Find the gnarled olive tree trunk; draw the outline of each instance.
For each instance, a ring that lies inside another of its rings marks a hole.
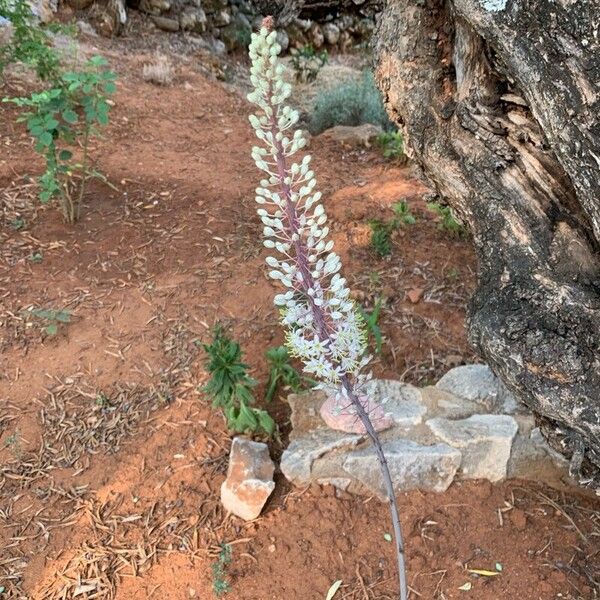
[[[552,445],[570,458],[572,471],[584,484],[600,488],[600,2],[585,0],[388,0],[381,15],[376,36],[377,76],[388,110],[406,132],[408,150],[429,182],[470,226],[479,261],[478,286],[470,307],[469,328],[471,341],[513,393],[533,410]]]

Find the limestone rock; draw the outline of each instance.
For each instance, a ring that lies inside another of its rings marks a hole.
[[[231,14],[226,10],[221,10],[214,14],[212,18],[214,25],[220,27],[229,25],[231,21]]]
[[[495,413],[513,414],[518,411],[518,404],[512,395],[494,374],[487,365],[475,364],[456,367],[447,372],[437,383],[436,387],[466,399],[481,403],[489,410]]]
[[[462,478],[474,478],[487,479],[493,482],[499,481],[507,477],[507,466],[511,453],[512,443],[518,429],[517,422],[513,417],[506,415],[486,415],[473,415],[466,419],[453,421],[445,418],[435,418],[427,421],[427,425],[437,437],[462,452],[462,459],[460,467]]]
[[[95,37],[98,35],[93,26],[86,21],[78,20],[76,23],[77,28],[80,33],[88,36]]]
[[[290,394],[286,399],[291,409],[291,414],[290,419],[292,430],[290,435],[292,440],[302,436],[309,431],[317,429],[324,429],[327,428],[319,413],[322,404],[326,401],[327,397],[325,393],[321,391],[311,391],[300,394]]]
[[[201,33],[206,30],[207,16],[201,8],[196,8],[192,6],[189,6],[184,8],[179,17],[180,25],[181,29],[185,31],[194,31]]]
[[[178,31],[180,26],[179,20],[167,17],[152,15],[152,20],[157,27],[165,31],[174,32]]]
[[[351,148],[370,147],[375,143],[382,130],[379,126],[367,123],[357,126],[346,126],[338,125],[324,131],[320,136],[322,138],[329,138],[343,145]]]
[[[463,419],[478,413],[481,411],[481,406],[475,402],[467,399],[456,396],[437,387],[433,386],[429,386],[419,390],[423,404],[427,407],[427,412],[430,417],[439,416],[451,419]]]
[[[320,25],[314,22],[310,29],[309,35],[313,46],[317,49],[321,48],[324,44],[324,40],[325,40],[324,36],[323,31]]]
[[[325,429],[313,431],[306,435],[292,441],[282,455],[280,466],[282,472],[287,479],[294,484],[300,486],[311,483],[312,468],[314,461],[334,451],[355,447],[363,438],[357,435],[344,434],[330,430]]]
[[[337,477],[326,477],[324,478],[318,478],[317,483],[321,485],[330,485],[339,490],[344,492],[347,491],[352,482],[351,478]]]
[[[401,382],[393,380],[372,380],[367,389],[377,399],[381,402],[385,413],[390,416],[394,424],[403,428],[410,428],[422,423],[424,417],[427,412],[427,408],[422,399],[421,394],[419,389],[411,385],[404,384]]]
[[[406,430],[423,422],[423,418],[427,412],[427,406],[422,402],[420,389],[397,381],[389,380],[372,380],[367,387],[367,393],[375,401],[381,403],[380,418],[376,424],[378,430],[383,430],[393,426],[398,426]],[[286,398],[291,408],[292,439],[296,439],[309,431],[328,428],[349,433],[365,433],[362,425],[354,414],[336,416],[329,408],[328,403],[332,403],[322,391],[310,391],[302,394],[291,394]],[[437,394],[444,395],[440,390]]]
[[[399,439],[382,444],[388,464],[395,490],[402,491],[413,489],[441,492],[446,490],[452,482],[461,462],[461,451],[444,444],[439,444],[428,446],[407,440]],[[344,469],[347,473],[361,482],[366,488],[375,493],[381,498],[385,498],[385,491],[378,461],[373,447],[369,446],[348,454],[343,464]]]
[[[283,29],[277,29],[277,42],[281,47],[284,53],[289,47],[290,43],[290,39],[288,33]]]
[[[566,458],[551,448],[538,427],[535,426],[535,418],[531,415],[514,415],[520,429],[512,445],[511,456],[508,465],[508,477],[513,478],[521,478],[540,481],[547,483],[553,483],[560,484],[563,477],[568,470],[568,462]]]
[[[332,45],[336,45],[340,38],[340,30],[338,26],[332,23],[325,23],[322,28],[324,37],[327,44]]]
[[[273,480],[274,465],[270,457],[267,445],[240,437],[235,437],[232,442],[227,477],[221,487],[221,501],[226,510],[245,520],[252,520],[259,516],[265,503],[275,487]]]

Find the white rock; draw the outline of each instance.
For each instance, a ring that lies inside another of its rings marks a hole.
[[[483,404],[494,413],[514,414],[520,406],[514,397],[494,374],[487,365],[479,364],[458,366],[447,372],[437,383],[437,387],[463,398]]]
[[[354,447],[364,438],[357,435],[351,435],[329,430],[315,430],[307,435],[292,441],[286,450],[282,454],[280,466],[282,472],[287,479],[294,484],[300,486],[311,483],[312,466],[315,460],[335,450],[345,449]]]
[[[427,411],[427,406],[422,402],[421,392],[418,388],[393,380],[373,380],[366,389],[373,394],[375,398],[382,402],[384,412],[392,417],[394,424],[403,428],[408,428],[421,424]]]
[[[339,42],[340,36],[340,29],[335,24],[331,23],[325,23],[322,28],[324,37],[327,44],[331,45],[335,45]]]
[[[226,510],[245,520],[253,520],[259,516],[265,503],[275,487],[273,480],[274,465],[270,457],[267,445],[240,437],[235,437],[232,442],[227,477],[221,487],[221,502]]]
[[[390,471],[394,487],[397,492],[414,489],[441,492],[446,490],[452,482],[461,462],[461,452],[445,444],[439,444],[427,446],[411,441],[399,439],[387,442],[382,445]],[[373,447],[369,446],[349,453],[343,464],[344,470],[381,498],[386,498],[385,490],[379,464]]]
[[[351,485],[352,481],[350,478],[336,477],[327,477],[323,478],[318,478],[317,483],[321,485],[330,485],[341,491],[347,491],[348,487]]]
[[[466,419],[453,421],[445,418],[436,418],[428,420],[427,424],[433,433],[441,440],[455,448],[460,449],[462,456],[460,468],[462,477],[469,478],[487,479],[493,482],[499,481],[507,477],[507,466],[511,453],[512,443],[518,429],[517,421],[512,417],[507,415],[474,415]]]

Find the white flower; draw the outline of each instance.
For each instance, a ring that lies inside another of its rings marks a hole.
[[[325,386],[332,386],[339,391],[341,378],[350,375],[358,385],[366,379],[359,371],[365,366],[366,336],[364,324],[349,297],[345,279],[340,276],[341,262],[338,255],[333,252],[334,242],[328,239],[327,215],[321,200],[322,194],[315,190],[317,184],[314,172],[309,167],[312,158],[307,154],[298,162],[288,163],[288,159],[304,146],[306,141],[301,130],[286,133],[299,119],[298,112],[283,104],[292,89],[283,79],[283,68],[278,62],[280,48],[276,41],[276,34],[263,29],[251,37],[250,54],[252,61],[251,80],[255,88],[247,98],[259,108],[259,114],[251,116],[249,121],[262,145],[252,148],[252,156],[258,168],[267,173],[256,192],[256,201],[260,206],[258,213],[264,224],[265,247],[276,250],[281,256],[268,256],[265,263],[273,268],[268,275],[289,289],[275,296],[275,304],[281,307],[282,321],[287,330],[286,340],[291,354],[304,361],[304,370],[323,380]]]

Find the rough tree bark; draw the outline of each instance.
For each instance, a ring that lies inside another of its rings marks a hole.
[[[376,33],[377,76],[389,112],[405,130],[408,150],[433,188],[447,200],[470,227],[478,257],[478,287],[470,306],[469,330],[472,343],[514,394],[533,410],[552,445],[571,459],[571,471],[584,484],[600,490],[600,2],[589,0],[387,0]]]

